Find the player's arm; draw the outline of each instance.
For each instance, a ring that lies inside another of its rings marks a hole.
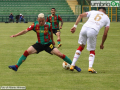
[[[63,23],[63,21],[61,21],[61,25],[59,29],[62,29]]]
[[[107,22],[105,26],[104,33],[102,39],[101,46],[100,44],[100,49],[103,49],[104,47],[104,42],[106,41],[108,30],[109,32],[110,23],[110,19],[109,18],[105,18]]]
[[[26,30],[24,30],[14,35],[9,36],[11,37],[16,37],[27,33],[28,32],[27,28]]]
[[[29,31],[33,30],[34,28],[34,22],[32,25],[25,30],[22,31],[14,35],[9,36],[11,37],[15,37],[25,34]]]
[[[63,21],[61,17],[60,16],[59,14],[58,16],[58,20],[61,21],[61,25],[60,25],[59,29],[62,29],[63,23]]]
[[[109,27],[105,27],[104,33],[102,38],[102,42],[100,46],[100,49],[103,49],[104,47],[104,43],[107,37],[107,34],[109,30]]]
[[[71,28],[71,32],[74,33],[76,29],[78,24],[81,20],[83,17],[87,17],[87,13],[83,13],[79,15],[75,23],[74,27]]]

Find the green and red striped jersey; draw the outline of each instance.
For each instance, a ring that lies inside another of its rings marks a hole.
[[[62,21],[62,18],[59,16],[61,15],[55,14],[55,16],[52,16],[51,14],[47,16],[46,22],[50,22],[52,25],[52,29],[59,29],[59,21]]]
[[[51,37],[52,26],[51,23],[47,22],[46,22],[44,26],[39,26],[39,22],[37,21],[35,21],[31,26],[26,29],[29,31],[31,31],[32,30],[36,32],[38,41],[36,42],[38,43],[45,44],[49,44],[47,43],[52,42]]]

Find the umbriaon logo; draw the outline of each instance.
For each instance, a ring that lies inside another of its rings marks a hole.
[[[119,6],[120,2],[118,1],[91,1],[91,7],[119,7],[120,5]]]
[[[111,6],[116,7],[118,6],[119,8],[119,2],[117,3],[116,1],[112,1],[111,4]]]

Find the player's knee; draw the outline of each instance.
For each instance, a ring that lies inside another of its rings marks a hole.
[[[60,32],[57,32],[56,35],[59,36],[60,36]]]
[[[38,52],[32,47],[34,46],[30,46],[27,50],[27,52],[30,54],[28,55],[33,54]]]
[[[80,55],[80,53],[78,52],[75,53],[78,55]]]
[[[63,54],[60,52],[58,52],[57,55],[58,56],[61,58],[63,57]]]
[[[25,52],[22,54],[27,57],[29,54],[29,53],[26,49]]]
[[[90,53],[89,57],[93,57],[92,53],[91,55]]]
[[[59,53],[59,57],[63,57],[63,54],[61,53]]]
[[[30,50],[26,50],[29,54],[30,56],[31,52]]]
[[[84,50],[85,45],[84,44],[80,44],[80,45]]]
[[[93,50],[94,51],[90,51],[90,57],[93,57],[95,55],[95,51]]]

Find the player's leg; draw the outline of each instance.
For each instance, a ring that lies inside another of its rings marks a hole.
[[[75,69],[74,68],[75,64],[80,56],[82,51],[84,48],[86,44],[87,38],[86,31],[87,33],[86,28],[87,27],[82,27],[81,31],[79,35],[79,39],[78,42],[80,45],[76,51],[70,68],[71,71]]]
[[[61,58],[68,63],[71,64],[72,62],[67,56],[63,54],[56,48],[54,48],[51,52],[51,53],[56,55]]]
[[[76,63],[81,54],[82,50],[84,49],[85,45],[83,45],[83,44],[79,46],[74,55],[74,57],[71,65],[70,70],[73,71]]]
[[[89,66],[88,71],[94,73],[98,73],[91,67],[93,67],[95,56],[96,40],[97,36],[98,32],[97,32],[93,29],[89,29],[89,31],[87,33],[87,38],[88,36],[87,43],[87,50],[90,51],[89,60]]]
[[[45,46],[45,51],[51,54],[54,54],[61,58],[68,63],[71,64],[72,62],[67,56],[61,53],[58,49],[54,47],[54,46],[51,42],[46,45]],[[79,73],[81,70],[80,68],[76,66],[75,70],[76,69]]]
[[[60,37],[60,32],[56,32],[57,40],[57,41],[59,45],[61,40]]]
[[[19,67],[22,63],[23,62],[25,61],[28,55],[36,53],[38,51],[32,46],[30,46],[23,54],[19,59],[17,64],[15,64]]]
[[[70,64],[72,63],[71,59],[67,57],[67,56],[63,54],[56,48],[54,48],[51,52],[51,53],[56,55],[61,58],[65,61]],[[75,68],[79,73],[81,70],[79,67],[75,66]]]
[[[68,63],[71,64],[72,62],[68,57],[63,54],[56,48],[54,46],[52,42],[49,42],[49,43],[45,45],[45,51],[51,54],[54,54],[61,58]]]
[[[61,41],[60,34],[60,30],[57,30],[56,33],[57,38],[58,48],[61,47],[62,44],[60,43]]]
[[[13,71],[17,71],[18,67],[25,61],[28,55],[36,53],[38,51],[32,46],[31,46],[26,50],[25,51],[21,57],[19,59],[16,65],[9,66],[9,68],[15,70]]]

